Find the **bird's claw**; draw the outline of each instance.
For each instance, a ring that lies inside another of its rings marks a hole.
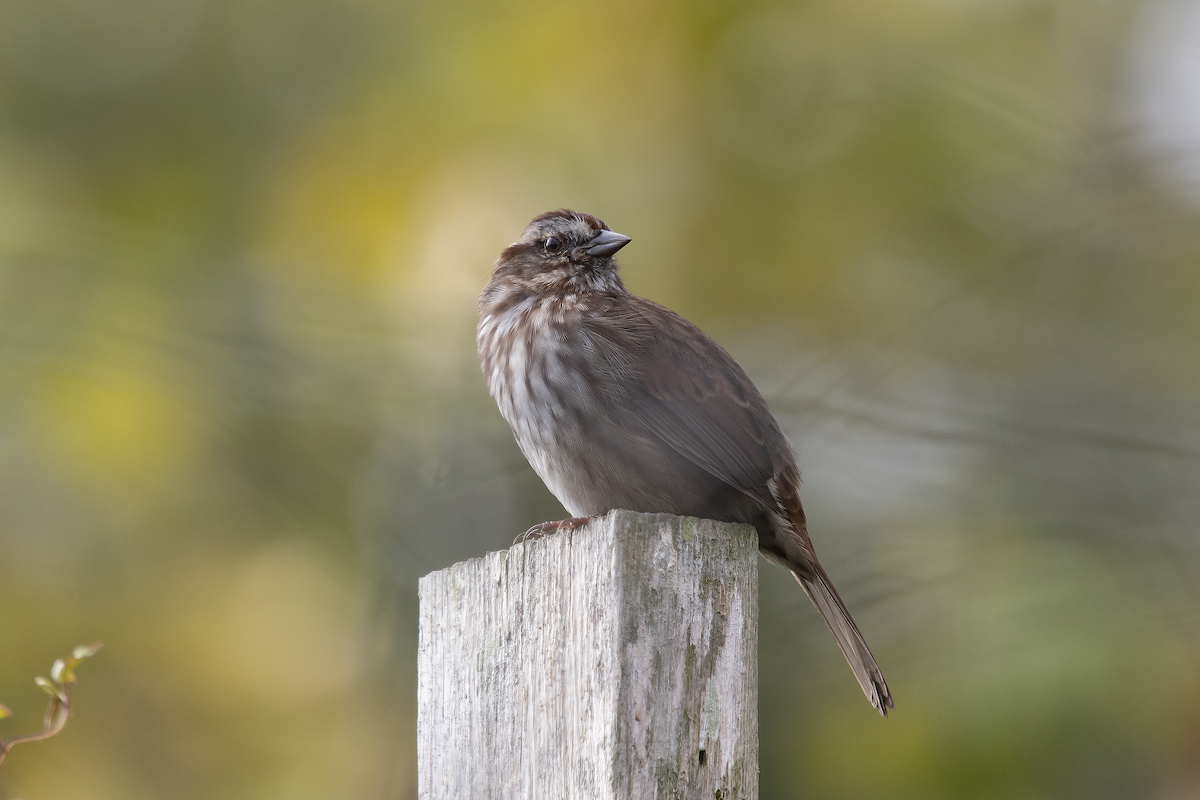
[[[513,543],[514,545],[536,540],[564,529],[568,530],[580,527],[595,518],[595,516],[588,516],[584,517],[574,517],[562,520],[544,522],[533,526],[515,538]]]

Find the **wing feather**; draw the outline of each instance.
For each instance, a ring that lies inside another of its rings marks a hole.
[[[729,354],[695,326],[669,310],[641,298],[632,297],[611,312],[626,317],[617,328],[622,331],[621,340],[607,342],[617,351],[628,355],[613,370],[637,379],[633,381],[610,381],[612,398],[651,434],[707,472],[771,508],[779,506],[769,487],[779,471],[794,463],[791,450],[756,386]]]

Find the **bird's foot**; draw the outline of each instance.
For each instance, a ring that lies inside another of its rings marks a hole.
[[[574,517],[562,520],[544,522],[533,526],[515,538],[513,544],[518,544],[539,539],[545,536],[565,529],[569,530],[582,526],[601,515],[594,515],[582,517]]]

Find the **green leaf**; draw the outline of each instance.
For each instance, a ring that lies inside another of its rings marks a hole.
[[[0,719],[3,719],[12,716],[11,710],[7,707],[1,704],[0,705]]]
[[[73,649],[72,658],[78,661],[93,656],[103,646],[103,642],[96,642],[90,645],[80,645]]]
[[[35,684],[47,694],[53,697],[58,697],[58,689],[57,685],[48,679],[40,676],[35,677]]]

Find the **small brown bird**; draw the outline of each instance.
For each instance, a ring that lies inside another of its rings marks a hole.
[[[531,535],[570,526],[614,509],[668,513],[754,525],[762,553],[790,570],[825,620],[869,701],[885,718],[894,701],[873,655],[813,550],[798,492],[800,475],[792,449],[756,387],[729,354],[693,324],[661,305],[629,293],[618,276],[614,254],[631,241],[589,214],[560,209],[535,217],[517,241],[500,253],[479,302],[477,349],[488,387],[532,467],[574,518],[533,527]]]

